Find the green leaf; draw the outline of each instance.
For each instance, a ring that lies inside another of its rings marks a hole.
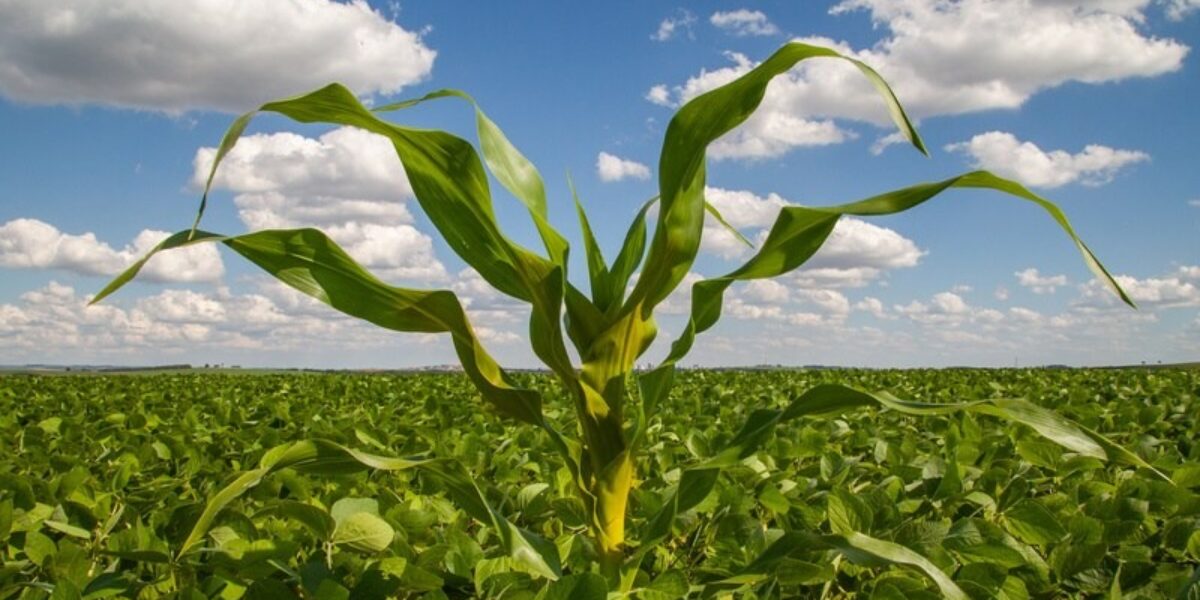
[[[608,588],[604,579],[598,575],[591,573],[583,573],[564,577],[558,581],[552,582],[541,596],[541,600],[606,600],[608,592]]]
[[[372,469],[391,471],[416,469],[441,484],[452,501],[472,517],[492,527],[499,537],[501,545],[514,561],[529,571],[550,579],[558,578],[562,572],[556,546],[542,538],[519,528],[504,517],[491,506],[473,478],[459,462],[445,459],[384,457],[355,450],[326,440],[314,439],[278,446],[265,453],[258,468],[241,474],[209,500],[186,540],[182,543],[177,555],[182,557],[201,541],[221,511],[231,502],[259,483],[269,474],[288,468],[304,472],[327,474],[343,474]],[[378,511],[373,500],[352,499],[335,505],[333,519],[342,527],[337,517],[347,520],[357,514],[371,514]],[[368,531],[376,537],[365,536],[372,543],[382,539],[381,529],[360,528],[356,532]]]
[[[956,600],[965,600],[969,597],[938,567],[915,551],[898,544],[874,538],[858,532],[849,532],[843,535],[829,535],[819,536],[804,532],[788,532],[772,544],[756,559],[738,572],[739,576],[767,572],[782,560],[794,552],[805,552],[825,548],[837,551],[851,561],[867,566],[896,565],[915,569],[933,581],[945,598]]]
[[[336,521],[328,512],[316,506],[296,501],[284,500],[259,512],[256,516],[267,514],[273,514],[280,517],[297,521],[310,530],[321,541],[330,539],[337,525]]]
[[[53,541],[48,536],[36,531],[28,531],[25,535],[25,539],[22,550],[30,561],[40,566],[46,566],[47,560],[54,556],[57,552],[57,548]]]
[[[542,425],[541,398],[537,392],[516,387],[478,340],[457,297],[450,291],[421,291],[389,286],[371,275],[322,232],[313,229],[271,230],[234,236],[226,236],[200,231],[189,241],[185,231],[170,236],[114,280],[91,301],[98,302],[132,279],[150,258],[159,252],[189,246],[196,243],[220,241],[286,284],[342,312],[388,329],[410,332],[450,333],[457,353],[465,371],[489,403],[503,414],[524,422]]]
[[[837,534],[848,534],[854,532],[870,531],[872,523],[872,513],[864,501],[839,486],[833,489],[827,497],[827,513],[832,531]]]
[[[1087,430],[1067,419],[1023,400],[998,398],[961,403],[922,403],[902,400],[887,392],[874,393],[839,384],[822,384],[807,390],[782,410],[757,409],[751,412],[744,425],[722,450],[709,459],[685,469],[673,494],[650,520],[644,533],[640,547],[629,563],[636,566],[647,553],[666,539],[677,516],[695,507],[712,491],[722,470],[734,465],[756,452],[780,424],[805,416],[831,416],[864,406],[875,406],[914,416],[943,415],[962,411],[989,414],[1031,427],[1051,441],[1077,452],[1112,460],[1121,460],[1121,454],[1105,453],[1108,446],[1120,448],[1098,434]],[[852,531],[854,527],[844,502],[836,506],[840,526]]]
[[[330,515],[338,526],[347,518],[358,513],[363,512],[378,516],[379,512],[378,501],[370,498],[364,498],[347,497],[337,500],[330,510]]]
[[[890,215],[913,208],[952,188],[979,188],[996,190],[1036,204],[1051,216],[1077,247],[1089,268],[1131,307],[1133,302],[1079,237],[1058,207],[1016,183],[984,171],[976,171],[941,181],[916,185],[882,194],[853,203],[823,208],[792,206],[783,208],[758,252],[745,264],[724,276],[699,281],[693,285],[690,318],[683,332],[672,345],[669,354],[651,373],[673,370],[675,364],[690,352],[697,336],[712,327],[720,318],[724,293],[734,282],[775,277],[799,268],[820,249],[840,218],[846,215],[867,216]],[[1054,427],[1054,420],[1044,417],[1040,409],[1021,406],[998,407],[997,412],[1022,413],[1029,425],[1038,429]],[[1080,439],[1079,443],[1069,448],[1090,456],[1103,455],[1100,440],[1084,440],[1095,435],[1077,435],[1078,427],[1070,435]],[[669,386],[650,386],[642,395],[651,394],[643,401],[652,406],[659,404],[669,390]],[[1123,461],[1150,467],[1145,462],[1127,451],[1114,446],[1110,453],[1120,454]],[[669,381],[670,377],[664,374],[653,377]]]
[[[784,45],[766,60],[738,79],[692,99],[675,114],[668,126],[659,163],[660,208],[657,225],[644,269],[626,304],[625,310],[648,313],[674,289],[687,273],[698,251],[704,216],[705,151],[708,145],[745,121],[759,105],[771,80],[789,70],[800,61],[817,57],[841,58],[856,66],[879,90],[901,132],[919,149],[924,150],[923,144],[894,95],[879,75],[867,65],[826,48],[794,42]]]
[[[331,541],[337,545],[343,545],[360,552],[367,553],[375,553],[384,551],[392,542],[394,535],[394,531],[388,523],[375,514],[363,511],[351,514],[339,520]]]
[[[1023,500],[1003,513],[1005,526],[1016,537],[1030,544],[1045,545],[1060,541],[1067,535],[1067,531],[1060,523],[1058,518],[1041,504],[1033,500]]]

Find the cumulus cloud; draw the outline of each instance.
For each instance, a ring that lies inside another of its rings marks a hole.
[[[406,204],[413,192],[393,148],[384,137],[344,126],[313,138],[291,133],[257,134],[243,137],[224,159],[214,180],[214,188],[232,191],[240,219],[251,229],[316,227],[324,231],[358,261],[380,276],[407,280],[442,281],[449,278],[443,265],[435,258],[432,238],[411,225],[413,218]],[[207,176],[217,149],[199,148],[193,161],[193,184],[200,187]]]
[[[1032,142],[1022,142],[1010,133],[992,131],[974,136],[968,141],[948,145],[944,148],[950,152],[960,152],[969,156],[974,167],[987,169],[1034,187],[1054,188],[1078,181],[1085,185],[1096,186],[1110,182],[1122,168],[1149,160],[1149,155],[1140,151],[1118,149],[1090,143],[1080,152],[1073,154],[1063,150],[1044,151]]]
[[[647,165],[631,160],[623,158],[602,151],[598,155],[596,164],[597,174],[603,182],[614,182],[629,179],[645,180],[650,178],[651,172]]]
[[[36,219],[23,218],[10,221],[0,225],[0,267],[10,268],[63,270],[85,275],[114,276],[140,258],[170,234],[163,231],[143,230],[132,241],[119,250],[98,239],[94,233],[72,234],[64,233],[52,225]],[[223,264],[215,244],[200,244],[159,254],[150,260],[139,275],[139,279],[160,282],[216,282],[224,273]]]
[[[651,87],[645,95],[645,99],[656,105],[669,107],[673,106],[670,95],[670,91],[666,85],[660,84]]]
[[[873,297],[865,297],[854,304],[854,309],[870,314],[878,319],[886,319],[891,318],[886,309],[883,303],[880,299]]]
[[[1160,277],[1138,278],[1127,275],[1118,275],[1114,278],[1131,299],[1140,306],[1156,308],[1175,308],[1200,306],[1200,287],[1193,283],[1185,280],[1190,273],[1184,272],[1177,275]],[[1081,297],[1078,304],[1084,306],[1116,306],[1120,302],[1105,284],[1094,279],[1081,288]]]
[[[0,94],[22,102],[77,105],[91,103],[176,113],[191,110],[245,111],[263,102],[339,81],[361,94],[392,94],[429,76],[437,52],[425,46],[420,33],[407,30],[372,9],[365,1],[337,2],[329,0],[262,1],[206,0],[182,3],[151,0],[119,0],[81,3],[65,0],[0,2]]]
[[[899,315],[919,324],[950,327],[958,327],[968,323],[976,323],[993,324],[1003,320],[1005,316],[1000,311],[990,308],[971,305],[958,294],[948,291],[935,294],[927,301],[914,300],[907,304],[898,304],[893,306],[894,311]]]
[[[696,22],[696,18],[694,14],[684,9],[680,9],[674,16],[665,18],[660,22],[656,31],[650,35],[650,39],[654,41],[664,42],[672,39],[681,33],[690,39],[693,37],[692,26]]]
[[[764,279],[748,281],[740,291],[742,297],[757,303],[768,304],[780,304],[787,303],[790,299],[790,292],[788,287],[774,280]]]
[[[1039,270],[1031,267],[1018,272],[1014,273],[1018,280],[1019,285],[1030,289],[1036,294],[1051,294],[1055,293],[1056,289],[1067,284],[1067,277],[1063,275],[1048,276],[1040,274]]]
[[[733,11],[717,12],[711,15],[710,21],[712,25],[729,33],[740,37],[749,36],[772,36],[780,33],[779,28],[771,22],[763,12],[755,10],[741,9]]]
[[[1192,13],[1200,9],[1200,0],[1167,0],[1166,5],[1166,14],[1168,18],[1174,21],[1180,21]]]
[[[1018,107],[1038,92],[1069,82],[1102,83],[1137,77],[1151,77],[1178,70],[1190,48],[1178,41],[1149,35],[1139,30],[1149,0],[1124,0],[1102,3],[1068,0],[1037,2],[1030,0],[846,0],[831,9],[837,15],[865,11],[886,36],[870,48],[858,48],[827,38],[806,38],[799,41],[827,45],[871,65],[887,78],[914,118]],[[843,142],[852,137],[831,119],[851,119],[886,126],[891,122],[875,90],[853,67],[840,61],[810,60],[771,82],[759,111],[749,121],[720,140],[713,157],[756,158],[778,156],[796,147]],[[681,85],[671,86],[667,103],[679,103],[736,78],[755,66],[744,55],[728,54],[732,64],[715,70],[704,70]]]
[[[179,359],[170,357],[200,354],[224,357],[231,351],[247,350],[262,358],[281,349],[319,349],[324,352],[381,346],[395,339],[394,334],[349,318],[277,282],[264,283],[258,292],[235,294],[222,287],[207,293],[174,289],[123,303],[119,298],[89,307],[91,296],[79,294],[74,288],[53,281],[43,287],[22,294],[17,302],[0,305],[0,360],[8,362],[50,361],[67,363],[72,361],[165,362]],[[427,340],[416,335],[418,343]]]

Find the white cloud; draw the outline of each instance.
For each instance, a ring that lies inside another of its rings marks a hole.
[[[436,52],[425,46],[420,33],[407,30],[370,8],[366,1],[290,0],[243,2],[236,0],[199,0],[185,3],[150,0],[117,0],[79,3],[66,0],[22,0],[0,3],[0,93],[21,102],[63,104],[95,103],[176,113],[189,110],[245,111],[265,101],[306,91],[336,80],[360,94],[391,94],[429,77]]]
[[[758,279],[746,283],[739,294],[744,298],[761,304],[780,304],[787,303],[790,299],[790,291],[786,286],[774,280],[764,279]]]
[[[61,232],[54,226],[36,219],[16,219],[0,225],[0,267],[31,269],[58,269],[86,275],[115,275],[133,263],[170,234],[162,231],[142,230],[130,244],[118,250],[101,241],[91,232],[76,235]],[[160,282],[215,282],[224,275],[223,263],[214,244],[200,244],[159,254],[150,260],[139,275],[139,279]]]
[[[660,23],[658,28],[654,33],[649,36],[651,40],[662,42],[673,39],[677,35],[682,32],[690,39],[693,37],[692,26],[696,20],[695,15],[689,11],[680,9],[675,16],[664,18]]]
[[[1166,12],[1168,18],[1174,21],[1180,21],[1192,13],[1200,9],[1200,0],[1166,0],[1167,7]]]
[[[1200,288],[1178,276],[1160,277],[1153,277],[1141,279],[1126,275],[1118,275],[1113,277],[1131,299],[1140,306],[1156,308],[1172,308],[1200,306]],[[1081,287],[1081,306],[1115,306],[1120,302],[1105,284],[1094,279],[1087,284]]]
[[[854,304],[854,309],[859,311],[866,312],[878,319],[885,319],[892,318],[888,314],[881,300],[874,297],[864,297],[863,299]]]
[[[993,294],[994,298],[999,301],[1007,301],[1010,296],[1010,291],[1005,287],[1001,285],[996,287]]]
[[[741,9],[732,11],[713,13],[710,18],[710,23],[714,26],[736,36],[772,36],[780,33],[779,28],[771,22],[763,12],[755,10]]]
[[[284,349],[290,352],[318,349],[324,353],[378,346],[396,338],[394,334],[341,314],[273,280],[260,293],[234,294],[223,288],[207,294],[188,290],[168,290],[127,303],[116,297],[94,306],[87,305],[91,297],[78,294],[74,288],[54,282],[21,295],[19,303],[0,305],[0,360],[7,362],[78,362],[105,361],[155,363],[179,361],[180,356],[195,356],[197,352],[224,359],[233,350],[250,350],[255,361]]]
[[[1200,265],[1183,265],[1178,268],[1177,271],[1178,276],[1184,279],[1200,280]]]
[[[814,289],[802,288],[794,291],[795,295],[801,298],[807,303],[816,306],[821,312],[841,317],[846,315],[851,311],[851,306],[846,296],[838,291],[830,289]]]
[[[232,190],[240,219],[251,229],[317,227],[326,233],[356,259],[377,275],[405,280],[442,281],[448,278],[445,268],[435,257],[431,238],[411,225],[413,219],[406,203],[413,194],[396,153],[386,138],[345,126],[311,138],[291,133],[257,134],[243,137],[224,159],[214,180],[214,188]],[[200,148],[193,161],[193,185],[201,186],[207,177],[216,148]]]
[[[670,92],[667,86],[663,84],[659,84],[651,87],[645,96],[645,99],[656,105],[671,107],[673,104],[670,98]]]
[[[833,268],[840,269],[871,268],[881,270],[915,267],[925,253],[910,239],[905,237],[894,230],[854,218],[842,218],[822,247],[807,264],[807,268]]]
[[[952,292],[941,292],[932,296],[928,302],[914,300],[907,304],[892,306],[897,314],[919,324],[942,327],[958,327],[970,323],[991,325],[1004,320],[1004,314],[994,309],[972,305],[959,295]]]
[[[1053,188],[1079,181],[1085,185],[1096,186],[1110,182],[1118,171],[1130,165],[1149,160],[1149,155],[1140,151],[1118,149],[1089,143],[1081,152],[1074,154],[1062,150],[1044,151],[1032,142],[1022,142],[1010,133],[992,131],[974,136],[969,141],[946,145],[945,149],[950,152],[961,152],[970,156],[974,167],[987,169],[1034,187]]]
[[[1014,273],[1018,280],[1019,285],[1023,287],[1029,288],[1036,294],[1051,294],[1055,293],[1056,289],[1067,284],[1067,277],[1063,275],[1046,276],[1039,273],[1038,269],[1031,267],[1018,272]]]
[[[645,180],[650,178],[651,172],[647,165],[631,160],[622,158],[605,152],[599,152],[596,164],[597,174],[603,182],[614,182],[629,179]]]
[[[833,7],[834,15],[866,10],[875,24],[887,34],[871,48],[857,49],[831,39],[809,38],[799,40],[833,47],[874,67],[889,81],[914,119],[1020,106],[1036,93],[1068,82],[1101,83],[1137,77],[1151,77],[1178,70],[1190,48],[1178,41],[1148,35],[1139,30],[1149,0],[1121,0],[1099,4],[1082,0],[1035,1],[1031,0],[848,0]],[[886,108],[873,88],[853,67],[840,61],[812,60],[773,81],[756,116],[720,141],[713,157],[760,158],[780,155],[795,147],[842,142],[851,137],[829,119],[853,119],[890,127]],[[703,72],[672,88],[670,102],[680,103],[750,71],[754,64],[743,56],[731,53],[732,66]]]
[[[1200,207],[1200,198],[1196,199],[1193,199],[1188,202],[1189,206],[1196,207]]]

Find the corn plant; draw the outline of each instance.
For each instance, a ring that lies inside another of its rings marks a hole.
[[[200,243],[220,242],[286,284],[346,314],[398,332],[448,333],[464,372],[497,416],[544,431],[572,476],[574,490],[586,509],[595,573],[573,583],[628,591],[634,586],[645,555],[670,537],[677,517],[699,504],[712,490],[722,470],[752,455],[780,423],[805,416],[825,416],[867,405],[920,416],[966,410],[1022,423],[1074,453],[1151,468],[1140,458],[1089,429],[1021,399],[995,399],[950,405],[907,402],[885,392],[872,392],[839,385],[821,385],[793,399],[787,407],[756,409],[722,452],[686,468],[673,493],[653,518],[637,524],[633,538],[627,533],[630,492],[638,485],[637,459],[649,424],[671,389],[676,365],[690,351],[696,338],[719,320],[724,292],[736,282],[776,277],[801,267],[820,249],[842,216],[888,215],[911,209],[952,188],[988,188],[1038,205],[1064,230],[1094,274],[1131,306],[1131,302],[1055,205],[1014,182],[981,170],[904,188],[834,207],[785,206],[752,257],[736,270],[693,284],[689,321],[661,364],[643,373],[634,366],[656,337],[655,309],[680,285],[696,258],[706,213],[724,224],[718,211],[705,201],[706,146],[746,120],[760,103],[770,80],[811,57],[846,60],[874,85],[901,134],[920,152],[927,152],[920,136],[886,81],[868,65],[824,47],[789,42],[742,77],[689,101],[676,112],[666,130],[658,167],[658,195],[638,211],[614,260],[605,261],[580,203],[575,199],[587,264],[588,294],[568,276],[569,241],[551,225],[545,188],[538,171],[468,95],[458,90],[442,90],[408,101],[368,109],[344,86],[335,83],[301,96],[270,102],[236,119],[220,143],[193,227],[172,235],[97,294],[97,302],[131,280],[152,254]],[[563,432],[544,416],[542,394],[518,385],[482,345],[459,298],[452,291],[407,289],[389,285],[365,270],[325,234],[315,229],[270,230],[223,236],[199,228],[214,174],[256,112],[274,112],[303,123],[324,123],[361,128],[390,140],[419,204],[451,249],[496,290],[530,305],[529,338],[534,353],[556,377],[573,407],[575,428]],[[526,570],[553,580],[564,576],[556,547],[537,535],[516,526],[490,504],[471,474],[451,461],[432,457],[397,459],[370,455],[326,441],[306,440],[267,454],[259,468],[245,472],[211,501],[175,559],[180,560],[203,541],[204,534],[222,508],[274,470],[418,469],[444,484],[447,494],[474,518],[494,528],[506,553]],[[797,548],[826,547],[850,557],[904,565],[923,571],[947,597],[965,597],[956,584],[933,564],[908,548],[857,533],[830,535],[795,533],[783,537],[738,576],[754,577]],[[407,127],[383,117],[446,97],[465,100],[473,107],[480,149],[448,132]],[[506,237],[495,217],[488,174],[525,206],[545,249],[542,253]],[[582,362],[574,365],[568,343]],[[645,221],[655,219],[652,236]]]

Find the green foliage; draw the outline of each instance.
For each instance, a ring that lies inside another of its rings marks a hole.
[[[819,250],[842,215],[888,215],[911,209],[952,188],[987,188],[1036,204],[1060,225],[1096,276],[1130,301],[1055,205],[1013,182],[982,171],[905,188],[836,207],[784,207],[761,247],[747,263],[725,275],[694,284],[689,322],[661,365],[635,379],[632,367],[657,336],[654,311],[680,284],[696,258],[706,215],[729,227],[704,197],[707,146],[745,121],[759,105],[771,80],[805,59],[830,58],[847,61],[875,87],[901,134],[922,153],[925,145],[886,82],[867,65],[826,48],[792,42],[739,78],[687,102],[668,124],[660,158],[657,221],[648,242],[645,220],[651,201],[638,213],[614,262],[606,263],[577,198],[591,297],[568,278],[569,243],[550,223],[546,189],[540,174],[470,96],[458,90],[439,90],[420,98],[370,109],[339,84],[261,106],[256,112],[274,112],[300,122],[352,126],[383,136],[392,144],[420,206],[451,249],[496,290],[530,306],[529,339],[534,353],[556,377],[564,393],[552,404],[544,391],[524,386],[496,363],[476,336],[459,299],[450,291],[406,289],[388,285],[365,270],[323,233],[310,229],[264,231],[226,237],[198,229],[213,175],[256,113],[239,116],[221,141],[194,227],[171,236],[95,296],[97,302],[133,279],[152,254],[198,243],[222,243],[286,284],[342,312],[394,331],[449,334],[468,378],[495,413],[527,425],[548,441],[564,471],[549,479],[572,491],[571,512],[588,531],[589,567],[563,578],[564,549],[514,524],[490,503],[461,461],[436,454],[405,460],[363,454],[349,446],[321,439],[289,440],[198,506],[194,526],[174,554],[176,564],[203,541],[221,511],[272,475],[288,469],[416,471],[441,485],[458,508],[493,531],[512,566],[556,582],[545,593],[590,596],[610,591],[629,592],[643,583],[645,561],[669,540],[681,517],[704,506],[729,472],[760,450],[778,427],[804,416],[829,415],[864,405],[924,417],[963,412],[997,416],[1028,427],[1081,458],[1119,460],[1167,478],[1134,454],[1091,429],[1019,398],[990,398],[954,405],[907,402],[889,394],[830,382],[795,395],[788,408],[752,411],[737,434],[709,447],[713,456],[683,468],[669,495],[655,499],[653,514],[637,538],[626,535],[634,511],[646,508],[639,461],[653,424],[673,389],[675,364],[691,350],[696,337],[718,321],[724,292],[735,282],[775,277],[800,267]],[[928,577],[946,597],[967,596],[935,563],[909,548],[868,535],[874,520],[853,495],[834,495],[835,536],[791,531],[761,549],[764,554],[732,577],[760,577],[795,548],[828,548],[855,562],[905,565]],[[382,117],[446,98],[464,100],[473,107],[479,147],[446,132],[407,127]],[[394,530],[374,511],[360,511],[336,521],[327,543],[370,554],[388,547]],[[495,218],[488,173],[525,206],[544,248],[544,255],[507,238]],[[1024,542],[1045,544],[1063,538],[1041,504],[1022,504],[1002,520]],[[948,445],[944,477],[933,495],[939,501],[962,490],[963,476]],[[787,514],[785,492],[777,488],[760,496],[778,514]],[[1024,445],[1024,454],[1054,461],[1051,446]],[[520,506],[536,506],[539,490],[517,495]],[[163,442],[152,446],[159,458],[172,458],[176,450]],[[550,411],[569,406],[575,421],[562,423]],[[1065,551],[1064,564],[1080,563],[1083,550]],[[830,454],[828,471],[842,469],[845,458]],[[679,587],[670,578],[648,595]],[[910,592],[898,579],[885,594]],[[62,425],[48,420],[40,426],[49,433]],[[567,344],[572,344],[581,364],[574,365]],[[600,576],[584,575],[593,565]]]
[[[1200,482],[1188,477],[1200,467],[1200,371],[1009,371],[680,372],[676,388],[645,434],[629,519],[630,539],[649,540],[657,518],[690,472],[704,465],[728,464],[699,500],[673,518],[664,540],[646,553],[630,585],[636,598],[735,597],[954,597],[986,598],[1003,588],[1007,597],[1101,597],[1118,581],[1123,598],[1177,597],[1200,563]],[[206,597],[238,598],[288,590],[288,597],[573,597],[608,584],[588,573],[597,553],[569,472],[546,431],[509,426],[478,412],[470,379],[460,375],[208,375],[0,377],[0,558],[0,598],[41,598],[77,590],[81,597],[169,597],[190,589]],[[1136,448],[1138,459],[1172,474],[1181,485],[1170,485],[1149,469],[1061,448],[1028,458],[1022,448],[1043,439],[1033,428],[974,411],[921,416],[898,410],[843,410],[834,417],[809,415],[780,421],[751,448],[737,427],[806,404],[834,382],[885,390],[930,406],[967,401],[985,407],[1000,398],[1028,395],[1084,427]],[[486,503],[516,528],[553,544],[565,576],[554,584],[514,558],[499,528],[467,511],[455,485],[425,466],[456,462]],[[565,429],[574,419],[550,377],[520,375],[520,385],[546,394],[550,424]],[[267,464],[277,467],[205,520],[201,513],[243,474]]]

